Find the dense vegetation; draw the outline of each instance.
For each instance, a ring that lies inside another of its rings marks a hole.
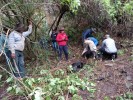
[[[23,22],[26,26],[29,20],[31,20],[33,24],[33,31],[29,38],[26,39],[26,44],[25,53],[27,64],[28,72],[32,72],[33,77],[24,79],[23,81],[19,81],[20,85],[22,85],[22,88],[18,87],[15,83],[14,79],[7,70],[1,67],[5,71],[10,75],[6,81],[8,83],[10,83],[7,91],[11,92],[14,94],[20,95],[30,99],[41,100],[44,98],[47,100],[63,100],[68,99],[68,95],[71,94],[72,100],[82,100],[81,96],[78,95],[78,90],[89,91],[90,99],[94,99],[95,85],[92,81],[88,81],[88,78],[81,78],[79,73],[73,73],[70,66],[66,69],[59,69],[54,72],[50,72],[51,67],[51,56],[53,52],[50,47],[50,34],[52,29],[57,29],[62,26],[64,26],[65,30],[68,34],[70,41],[70,47],[74,44],[80,45],[81,35],[82,31],[87,28],[92,27],[96,27],[98,32],[97,37],[99,39],[104,35],[102,34],[108,33],[118,37],[125,38],[133,38],[133,0],[0,0],[0,30],[2,33],[2,27],[6,27],[12,31],[14,27],[17,22]],[[83,70],[87,70],[87,75],[91,73],[93,68],[88,68],[86,64]],[[123,95],[129,96],[130,99],[133,96],[129,93]],[[36,70],[33,72],[31,66],[35,67]],[[43,48],[41,44],[40,46],[40,41],[43,41]],[[118,100],[122,100],[118,96]],[[3,73],[0,77],[3,78]],[[109,100],[108,97],[104,100]],[[36,74],[38,76],[33,76]],[[4,79],[8,77],[4,77]]]

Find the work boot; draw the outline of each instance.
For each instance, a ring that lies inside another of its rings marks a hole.
[[[112,55],[112,60],[113,60],[117,57],[115,55]]]

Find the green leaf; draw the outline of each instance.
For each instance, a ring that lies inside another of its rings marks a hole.
[[[2,76],[1,74],[0,77],[0,81],[2,77]]]
[[[74,86],[73,85],[68,87],[69,92],[73,94],[77,93],[78,89]]]
[[[65,97],[64,96],[60,96],[59,95],[58,100],[65,100]]]
[[[41,69],[40,74],[48,74],[50,72],[47,70],[42,70]]]
[[[46,96],[45,100],[52,100],[50,96]]]
[[[95,84],[91,82],[90,85],[91,86],[97,86]]]
[[[76,94],[74,94],[72,98],[72,100],[83,100],[82,97]]]
[[[29,86],[32,86],[33,85],[33,81],[31,80],[29,80],[28,83]]]
[[[14,88],[12,87],[8,87],[7,90],[7,92],[9,92]]]
[[[13,81],[13,77],[9,77],[6,81],[8,83],[12,81]]]
[[[14,90],[16,90],[16,94],[21,93],[23,93],[22,89],[19,87],[18,87]]]

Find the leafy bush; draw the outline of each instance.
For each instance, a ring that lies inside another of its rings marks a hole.
[[[43,98],[47,100],[52,100],[56,98],[56,99],[60,100],[64,100],[66,94],[71,94],[72,96],[72,100],[76,100],[77,97],[82,100],[83,99],[79,96],[78,95],[78,91],[82,90],[86,90],[91,94],[92,94],[96,91],[95,86],[96,85],[92,82],[88,82],[88,79],[86,78],[83,79],[79,78],[78,74],[74,73],[71,72],[70,74],[66,76],[64,75],[64,71],[60,69],[60,70],[55,71],[54,75],[53,77],[52,73],[47,70],[41,70],[40,73],[41,76],[36,78],[28,78],[22,79],[24,80],[19,83],[20,86],[16,85],[17,84],[13,85],[12,81],[13,82],[12,78],[8,78],[7,81],[7,82],[11,84],[10,88],[9,86],[7,90],[7,91],[17,95],[23,95],[27,94],[29,98],[32,98],[34,100],[42,100]],[[62,76],[64,77],[61,77]]]

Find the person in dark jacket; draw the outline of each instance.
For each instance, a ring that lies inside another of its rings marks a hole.
[[[54,50],[54,51],[58,51],[58,47],[59,49],[56,39],[58,32],[57,34],[56,30],[53,30],[52,34],[51,35],[52,42],[52,46]]]
[[[95,33],[96,29],[94,28],[89,29],[85,30],[82,34],[82,42],[85,42],[83,41],[89,37],[93,37],[92,34]]]

